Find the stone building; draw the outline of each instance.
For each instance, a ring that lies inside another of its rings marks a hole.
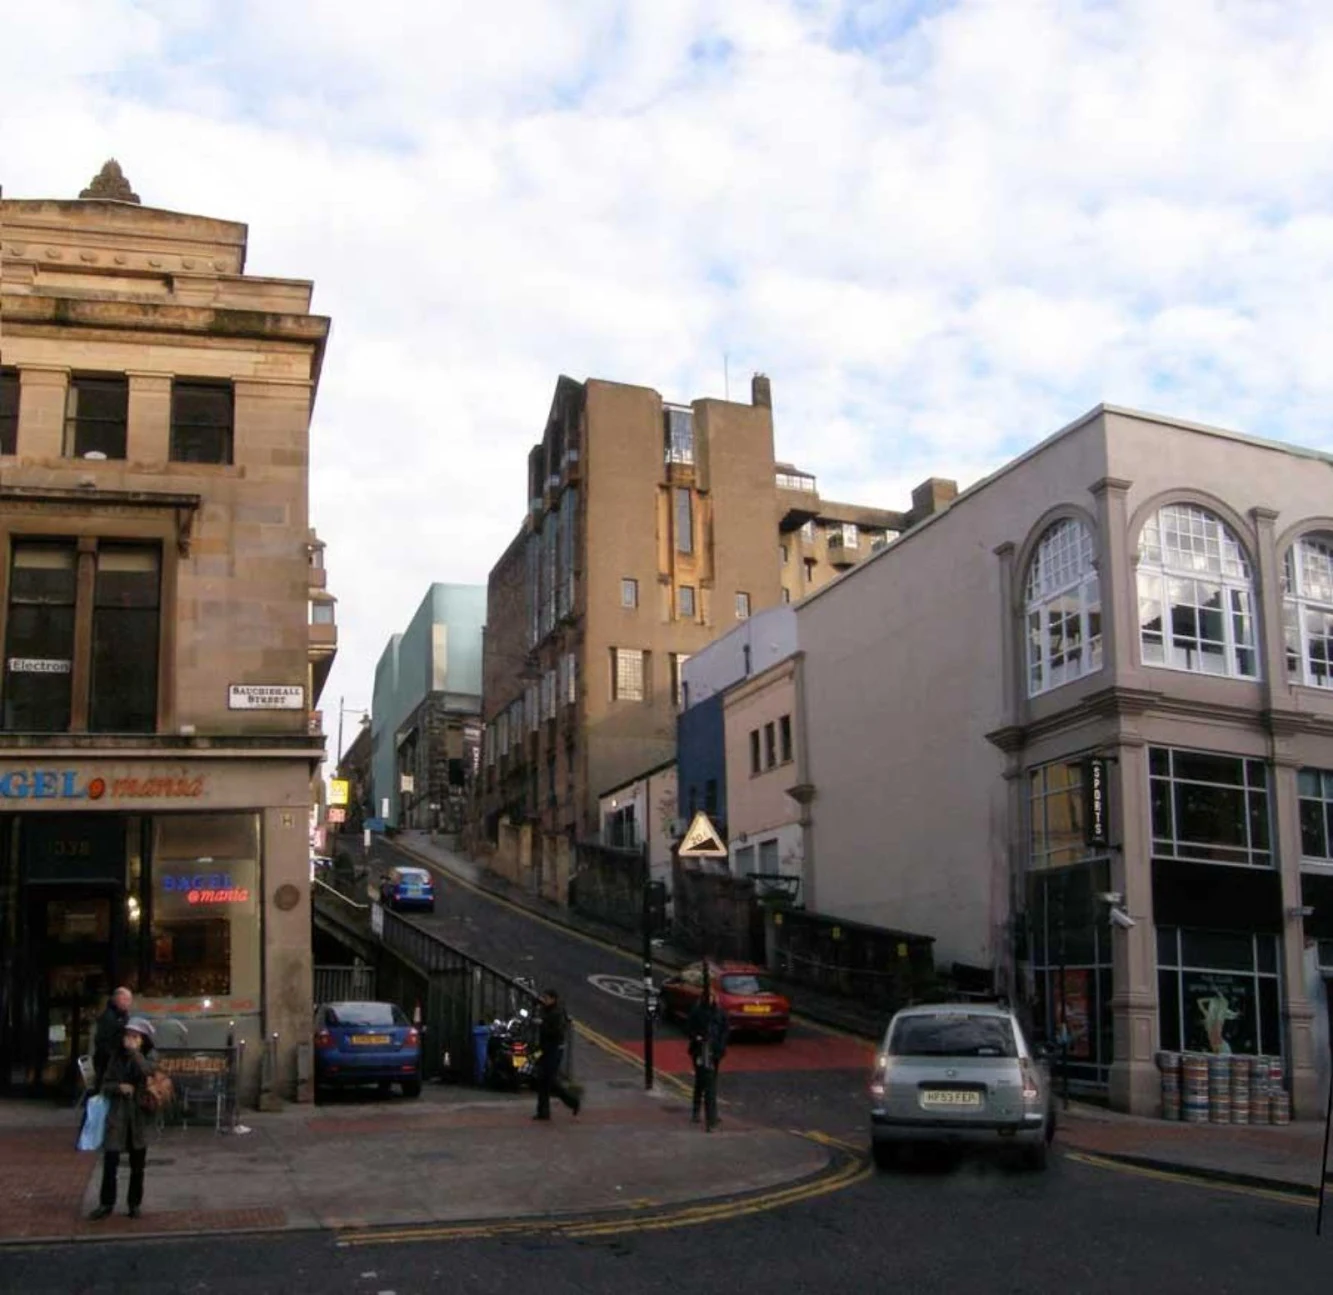
[[[1333,457],[1131,410],[1100,406],[957,497],[948,508],[798,605],[795,756],[803,786],[806,903],[821,915],[934,935],[937,961],[990,970],[996,989],[1030,1005],[1039,1032],[1051,1041],[1067,1025],[1074,1082],[1138,1113],[1159,1109],[1158,1050],[1281,1056],[1298,1115],[1315,1113],[1321,977],[1333,976]]]
[[[0,1000],[0,1084],[46,1089],[68,1082],[110,988],[130,985],[143,1014],[184,1024],[191,1046],[220,1046],[232,1031],[249,1043],[245,1093],[255,1093],[263,1039],[278,1037],[276,1091],[295,1091],[298,1044],[308,1036],[312,993],[308,845],[311,779],[324,750],[312,728],[311,537],[308,515],[309,427],[330,321],[310,313],[310,282],[245,275],[246,225],[143,206],[111,163],[78,200],[3,200],[0,210],[0,620],[5,650],[0,686]]]
[[[478,797],[479,835],[499,869],[553,898],[566,899],[573,843],[600,835],[598,797],[673,758],[685,662],[717,637],[759,611],[798,597],[821,579],[829,541],[815,525],[826,513],[811,478],[775,461],[770,380],[756,374],[749,405],[710,398],[673,406],[648,387],[560,377],[542,439],[529,453],[525,520],[488,581],[483,688],[486,732]],[[901,515],[837,506],[870,534],[886,540],[902,521]],[[816,534],[813,545],[801,539],[802,527]]]

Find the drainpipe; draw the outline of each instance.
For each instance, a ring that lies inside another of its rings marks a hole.
[[[797,781],[798,786],[812,786],[813,774],[810,763],[807,698],[804,675],[804,652],[798,651],[795,655],[795,684],[797,723],[796,739]],[[809,797],[803,797],[799,800],[802,843],[802,870],[804,886],[804,901],[807,911],[817,911],[817,892],[813,824]]]

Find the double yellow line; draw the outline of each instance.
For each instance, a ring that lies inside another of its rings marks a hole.
[[[575,1031],[595,1046],[612,1056],[633,1066],[642,1069],[643,1059],[599,1032],[580,1022],[575,1022]],[[693,1090],[691,1086],[677,1076],[659,1070],[655,1072],[655,1079],[669,1086],[685,1097],[692,1098]]]
[[[348,1231],[338,1234],[337,1245],[347,1247],[488,1239],[519,1235],[557,1236],[570,1239],[594,1239],[634,1233],[653,1232],[727,1221],[761,1213],[827,1195],[865,1180],[874,1171],[860,1154],[815,1179],[784,1188],[730,1200],[658,1210],[628,1212],[616,1217],[587,1217],[575,1219],[534,1219],[406,1228]],[[818,1133],[800,1133],[805,1137],[825,1145],[847,1148],[851,1145]]]
[[[1097,1168],[1173,1184],[1181,1184],[1214,1191],[1260,1198],[1285,1204],[1315,1208],[1318,1198],[1279,1190],[1203,1178],[1183,1172],[1178,1173],[1129,1163],[1084,1152],[1070,1150],[1063,1153],[1067,1160]]]

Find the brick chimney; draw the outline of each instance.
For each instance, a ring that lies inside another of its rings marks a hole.
[[[755,373],[752,378],[752,406],[772,409],[772,399],[770,378],[762,373]]]
[[[930,478],[913,489],[910,520],[912,524],[941,511],[956,498],[959,490],[955,481],[941,478]]]

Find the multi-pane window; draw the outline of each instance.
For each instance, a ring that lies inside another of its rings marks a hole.
[[[170,445],[169,458],[174,462],[229,464],[233,462],[233,429],[234,411],[232,386],[224,383],[176,380],[172,386]]]
[[[852,523],[841,523],[836,528],[831,537],[844,548],[853,549],[859,546],[859,533],[857,525]]]
[[[691,410],[675,407],[668,407],[664,410],[665,436],[665,458],[668,463],[690,465],[694,463],[694,438],[693,415]]]
[[[1324,688],[1333,687],[1333,534],[1303,536],[1285,554],[1283,581],[1285,643],[1288,675],[1293,682]]]
[[[89,726],[93,732],[152,732],[156,727],[158,680],[158,649],[160,630],[160,550],[155,546],[101,544],[97,550],[92,629],[92,659]]]
[[[309,608],[309,622],[313,625],[332,625],[336,623],[336,615],[335,604],[330,601],[311,601]]]
[[[1026,592],[1028,696],[1037,695],[1102,668],[1101,610],[1098,576],[1094,566],[1092,536],[1087,526],[1074,518],[1055,522],[1043,535],[1029,567]]]
[[[1301,826],[1302,854],[1305,858],[1333,864],[1333,772],[1307,768],[1301,770],[1298,776],[1299,809]]]
[[[743,620],[748,619],[751,613],[751,604],[749,592],[740,592],[738,591],[735,596],[735,613],[737,620]]]
[[[612,673],[613,699],[627,701],[643,701],[645,697],[645,652],[638,649],[612,648]]]
[[[801,473],[779,470],[776,474],[776,484],[779,489],[783,489],[807,492],[814,492],[816,488],[815,478]]]
[[[621,581],[621,604],[623,608],[633,609],[638,607],[639,597],[638,579],[625,577]]]
[[[20,378],[18,372],[12,369],[0,369],[0,455],[13,455],[17,453],[17,435],[20,392]]]
[[[4,728],[9,731],[60,732],[69,730],[72,711],[72,677],[74,653],[77,555],[73,543],[15,543],[11,567],[4,681]]]
[[[783,715],[779,721],[779,728],[781,755],[782,763],[790,762],[793,758],[792,724],[790,715]]]
[[[678,615],[680,619],[694,620],[696,613],[695,588],[684,584],[678,588]]]
[[[1163,508],[1145,524],[1139,544],[1138,592],[1143,663],[1219,676],[1258,678],[1258,662],[1251,567],[1238,539],[1222,520],[1196,505],[1174,503]]]
[[[679,488],[674,489],[674,507],[675,543],[677,552],[688,555],[694,552],[692,494],[689,488]]]
[[[1282,1043],[1277,937],[1271,934],[1206,930],[1161,926],[1157,930],[1160,1044],[1165,1050],[1220,1054],[1281,1056]]]
[[[1080,762],[1059,762],[1038,767],[1029,772],[1029,813],[1031,829],[1029,864],[1035,870],[1063,867],[1084,860],[1088,853],[1084,831],[1083,769]]]
[[[73,543],[18,541],[12,555],[4,679],[4,727],[10,731],[67,732],[86,707],[87,729],[96,732],[150,732],[156,729],[160,630],[161,555],[157,545],[102,543],[81,558],[91,564],[90,603],[79,607],[79,552]],[[80,647],[76,630],[81,611],[91,634]],[[75,698],[72,685],[76,676],[88,678],[88,693]]]
[[[1156,856],[1203,862],[1262,867],[1272,866],[1268,779],[1264,761],[1173,749],[1151,748],[1149,757],[1153,851]]]
[[[93,377],[75,376],[70,381],[67,392],[64,437],[64,456],[77,458],[96,457],[122,461],[126,456],[127,440],[128,380],[123,377]]]
[[[671,682],[673,702],[677,708],[683,708],[685,701],[685,694],[683,674],[683,668],[686,662],[690,659],[689,654],[675,653],[671,655]]]

